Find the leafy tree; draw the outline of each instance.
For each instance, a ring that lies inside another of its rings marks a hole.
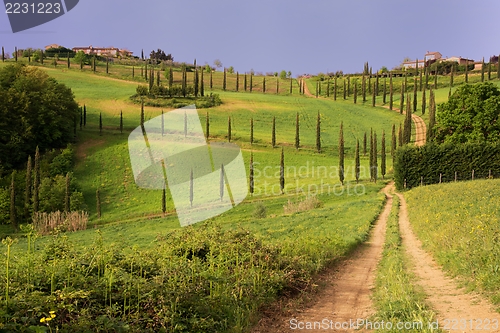
[[[150,54],[150,61],[155,64],[157,64],[163,61],[173,61],[174,59],[171,54],[165,54],[165,52],[163,50],[159,49],[157,49],[157,51],[152,50]]]
[[[487,82],[470,85],[460,85],[447,102],[439,105],[439,113],[437,113],[437,124],[435,128],[435,138],[437,142],[447,142],[455,144],[469,142],[498,142],[500,138],[500,91],[497,86]]]
[[[222,63],[219,59],[215,59],[213,63],[216,68],[220,68],[222,67]]]
[[[73,140],[74,119],[78,116],[79,110],[78,105],[75,101],[71,89],[51,78],[42,70],[35,67],[29,67],[19,64],[4,66],[0,71],[0,164],[5,171],[23,166],[29,154],[32,154],[37,145],[43,151],[50,149],[63,147]]]
[[[345,171],[344,164],[344,142],[343,127],[343,123],[342,121],[340,126],[339,141],[339,179],[342,185],[344,184],[344,169]]]
[[[285,80],[288,76],[286,71],[284,70],[282,70],[279,75],[280,79]]]
[[[227,70],[228,73],[230,74],[234,74],[234,67],[232,66],[230,66]]]

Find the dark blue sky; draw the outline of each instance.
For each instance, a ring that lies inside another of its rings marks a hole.
[[[0,14],[0,43],[11,53],[15,46],[39,48],[54,43],[68,47],[81,46],[112,46],[129,49],[139,56],[142,48],[147,55],[153,49],[160,48],[174,56],[174,60],[190,62],[196,57],[199,65],[220,59],[225,67],[234,66],[236,71],[244,72],[253,69],[258,72],[292,70],[292,75],[342,70],[347,73],[361,71],[366,60],[376,70],[383,66],[392,68],[400,64],[405,57],[422,59],[425,51],[439,51],[445,56],[461,56],[479,60],[500,53],[498,17],[500,10],[500,1],[496,0],[310,0],[166,0],[125,1],[109,0],[81,0],[74,9],[58,19],[23,32],[12,34],[4,9]]]

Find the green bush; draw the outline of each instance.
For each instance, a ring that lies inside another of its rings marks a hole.
[[[416,187],[420,185],[422,179],[424,184],[430,184],[439,183],[440,179],[444,182],[455,181],[455,171],[457,175],[457,180],[464,180],[471,179],[473,169],[475,178],[486,178],[490,175],[490,171],[492,177],[500,177],[500,144],[486,143],[469,143],[460,145],[444,144],[440,145],[432,144],[427,144],[421,147],[411,146],[403,146],[397,150],[394,163],[394,176],[397,189],[403,189],[406,181],[406,188]]]
[[[0,224],[6,224],[10,223],[10,192],[6,189],[0,187]]]

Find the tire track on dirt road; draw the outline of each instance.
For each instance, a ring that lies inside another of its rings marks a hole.
[[[374,307],[370,296],[375,283],[375,278],[377,266],[382,256],[383,247],[385,242],[386,224],[392,208],[392,197],[389,192],[393,186],[391,182],[382,191],[386,196],[387,200],[371,231],[368,241],[358,246],[348,258],[336,264],[334,268],[329,270],[327,280],[328,285],[321,291],[321,295],[317,297],[313,305],[286,318],[264,318],[251,332],[256,333],[284,333],[301,331],[310,333],[326,331],[321,329],[317,330],[306,329],[308,330],[293,329],[292,321],[303,322],[321,322],[324,318],[336,322],[344,322],[355,321],[359,318],[366,319],[375,313]],[[340,332],[347,332],[341,328]],[[337,330],[329,330],[330,333]],[[352,329],[346,331],[356,331]]]
[[[454,322],[446,322],[446,320],[458,319],[457,329],[453,332],[476,332],[480,331],[499,332],[500,328],[493,330],[486,330],[484,324],[487,319],[492,320],[496,319],[500,326],[500,314],[494,311],[493,306],[479,295],[468,294],[463,288],[459,288],[456,281],[446,276],[442,270],[429,254],[422,249],[422,245],[420,241],[413,232],[410,224],[406,202],[402,194],[396,193],[400,200],[399,220],[402,243],[408,255],[413,263],[413,272],[418,279],[418,284],[420,284],[427,296],[427,300],[432,308],[437,312],[437,318],[439,321],[439,326],[447,331],[445,325],[449,323],[450,328]],[[478,319],[482,321],[482,329],[473,330],[479,328],[479,324]],[[465,324],[460,322],[461,318],[465,320]]]

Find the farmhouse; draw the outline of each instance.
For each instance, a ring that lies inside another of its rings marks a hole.
[[[87,47],[74,47],[72,50],[75,52],[83,51],[84,53],[89,55],[108,56],[114,57],[121,56],[130,57],[134,53],[125,49],[121,49],[113,47],[94,47],[91,45]]]
[[[453,57],[449,57],[443,60],[451,62],[456,62],[460,65],[466,65],[466,63],[470,64],[474,63],[474,60],[460,57],[452,56]]]
[[[433,62],[438,60],[442,58],[442,54],[439,52],[430,52],[428,50],[424,57],[424,59],[427,63],[429,61]]]
[[[57,49],[61,47],[60,45],[56,44],[52,44],[45,46],[45,50],[52,49]]]
[[[410,68],[416,68],[418,61],[418,68],[423,68],[424,66],[424,60],[417,60],[413,61],[409,61],[403,62],[403,68],[407,69]]]

